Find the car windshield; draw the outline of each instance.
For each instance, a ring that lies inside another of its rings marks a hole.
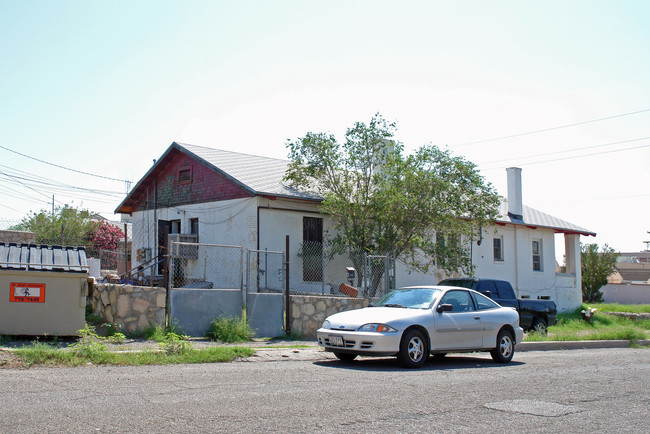
[[[434,288],[403,288],[392,291],[378,300],[375,304],[375,306],[423,309],[429,309],[442,290]]]

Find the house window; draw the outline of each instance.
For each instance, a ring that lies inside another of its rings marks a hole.
[[[195,235],[196,235],[197,239],[197,243],[198,241],[199,227],[199,219],[197,218],[191,218],[189,219],[190,229],[190,234]]]
[[[191,168],[182,168],[178,170],[178,174],[177,179],[179,184],[190,183],[191,183],[192,177],[192,172]]]
[[[533,271],[542,271],[542,240],[532,240],[532,257]]]
[[[494,261],[498,261],[502,262],[504,261],[503,252],[503,238],[501,237],[495,237],[493,240],[493,253]]]
[[[303,281],[308,282],[317,282],[322,281],[323,277],[322,271],[323,257],[323,219],[314,217],[303,217],[303,243],[301,252],[303,269]]]
[[[179,220],[171,220],[170,223],[170,232],[168,233],[175,234],[180,234],[181,232],[181,221]]]

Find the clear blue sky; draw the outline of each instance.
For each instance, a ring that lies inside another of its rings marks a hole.
[[[477,164],[484,176],[506,196],[506,166],[523,167],[523,203],[599,233],[582,241],[606,243],[622,251],[642,251],[650,225],[650,135],[650,111],[533,134],[492,141],[487,140],[650,109],[650,3],[646,1],[338,1],[28,1],[0,0],[0,146],[49,162],[82,171],[137,182],[173,140],[286,159],[285,140],[298,138],[309,131],[328,131],[340,136],[356,121],[368,121],[376,111],[398,123],[399,139],[411,150],[427,143],[449,148]],[[0,148],[0,219],[19,219],[31,210],[51,209],[50,198],[110,215],[124,196],[125,184],[55,168]]]

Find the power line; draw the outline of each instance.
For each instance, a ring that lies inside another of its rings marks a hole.
[[[646,112],[650,112],[650,108],[646,109],[617,115],[610,116],[602,118],[585,121],[538,130],[521,133],[489,139],[463,143],[449,146],[451,148],[453,148],[471,145],[496,141],[517,137],[560,129],[581,125],[627,116]]]
[[[78,173],[86,175],[100,178],[120,182],[129,183],[130,181],[122,179],[118,179],[95,174],[74,169],[63,166],[42,160],[13,150],[4,146],[0,145],[0,148],[4,149],[8,151],[27,158],[46,164],[59,168]]]
[[[523,163],[520,165],[524,166],[559,161],[586,157],[589,156],[599,155],[612,153],[633,150],[650,147],[650,143],[649,145],[645,145],[627,148],[593,153],[576,156],[572,156],[560,158],[546,160],[527,163]],[[489,168],[481,170],[488,171],[495,170],[504,168],[504,166],[500,166],[498,167]]]
[[[546,153],[530,155],[513,158],[503,159],[499,160],[495,160],[477,164],[479,165],[483,164],[484,165],[518,160],[523,159],[534,158],[551,155],[562,154],[570,152],[579,151],[583,150],[615,145],[620,144],[633,142],[650,139],[650,136],[640,138],[608,143],[604,144],[590,146],[565,150]]]

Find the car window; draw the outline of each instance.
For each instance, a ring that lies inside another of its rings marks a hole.
[[[514,299],[515,297],[514,292],[511,287],[507,282],[501,282],[497,281],[496,284],[497,289],[499,294],[499,298],[504,299]]]
[[[485,281],[479,281],[479,284],[477,288],[477,291],[487,295],[486,292],[489,291],[492,297],[498,297],[498,294],[493,281],[489,280]]]
[[[439,295],[441,291],[440,289],[430,288],[403,288],[392,291],[384,297],[378,300],[374,306],[401,307],[408,308],[425,309],[430,308]]]
[[[474,300],[479,311],[480,310],[495,309],[501,306],[499,306],[499,305],[489,298],[480,294],[471,294],[474,296]]]
[[[450,304],[453,308],[453,312],[469,312],[475,310],[473,302],[470,295],[468,291],[453,290],[446,293],[441,300],[440,304]]]

